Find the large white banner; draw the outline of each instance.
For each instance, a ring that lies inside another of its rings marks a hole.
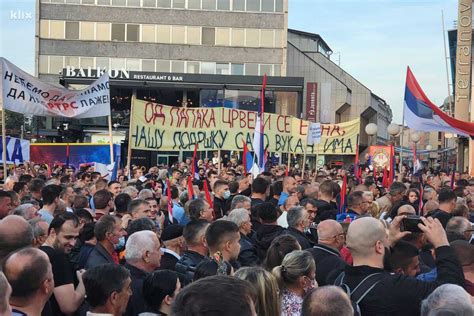
[[[4,58],[0,58],[1,75],[0,86],[1,95],[0,100],[0,106],[8,110],[24,114],[40,116],[66,117],[73,118],[87,118],[105,116],[110,115],[110,100],[109,77],[106,72],[98,79],[88,87],[82,90],[70,90],[45,83],[23,71],[8,61]]]
[[[18,164],[30,160],[30,142],[27,140],[23,140],[18,138],[8,137],[6,139],[7,152],[6,150],[6,157],[7,163],[14,163]],[[3,150],[2,142],[0,140],[0,163],[4,163],[3,162],[2,154]]]

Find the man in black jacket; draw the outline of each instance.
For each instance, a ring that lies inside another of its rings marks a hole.
[[[314,243],[306,236],[305,232],[309,227],[312,221],[308,213],[303,206],[297,206],[289,209],[287,213],[287,217],[288,225],[287,233],[295,237],[300,245],[302,250],[308,249],[313,247]]]
[[[453,217],[452,213],[456,206],[457,197],[455,193],[450,189],[446,188],[441,190],[438,196],[439,208],[429,213],[428,215],[439,220],[444,228],[445,228],[450,219]]]
[[[252,225],[249,213],[246,209],[239,208],[231,211],[227,216],[227,220],[234,222],[239,228],[240,235],[241,237],[239,242],[241,247],[238,259],[240,266],[257,266],[260,262],[256,249],[250,236],[252,231]]]
[[[329,284],[325,281],[332,271],[338,270],[342,271],[346,265],[345,261],[341,258],[340,251],[344,245],[345,240],[345,236],[342,225],[335,220],[329,219],[321,222],[317,225],[318,239],[318,244],[311,249],[307,249],[313,256],[317,267],[316,280],[319,286],[323,286]]]
[[[183,254],[186,248],[186,244],[183,235],[183,225],[174,224],[166,227],[163,231],[161,235],[161,239],[165,247],[161,249],[163,253],[161,260],[160,269],[165,269],[174,270],[176,264]]]
[[[332,202],[335,198],[335,194],[333,191],[333,181],[327,180],[320,184],[319,189],[319,198],[317,201],[317,210],[318,210],[316,215],[315,222],[318,223],[321,221],[328,219],[336,219],[336,215],[338,211]]]
[[[459,262],[449,244],[444,230],[441,224],[437,219],[427,218],[422,218],[423,224],[417,225],[425,234],[427,239],[434,246],[436,253],[436,265],[438,273],[436,281],[432,282],[424,282],[408,276],[391,274],[383,270],[386,249],[409,232],[400,233],[400,225],[403,215],[394,219],[390,226],[388,235],[383,223],[376,219],[368,217],[358,219],[350,224],[347,234],[347,245],[353,257],[353,266],[345,266],[344,275],[337,275],[342,284],[346,285],[352,290],[370,275],[376,274],[380,280],[368,293],[359,304],[362,315],[420,315],[420,303],[441,284],[450,283],[464,286],[463,272]]]
[[[278,225],[277,226],[278,213],[276,208],[270,202],[266,202],[257,205],[254,207],[257,214],[262,223],[261,227],[257,230],[254,236],[254,242],[256,246],[258,253],[260,259],[263,260],[269,247],[272,241],[277,237],[285,233],[286,229]]]

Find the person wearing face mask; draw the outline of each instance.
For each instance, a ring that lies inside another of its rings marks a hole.
[[[85,266],[88,269],[106,263],[119,263],[117,252],[123,249],[125,245],[125,237],[127,234],[123,228],[120,219],[111,215],[104,215],[97,221],[94,229],[94,233],[97,240],[97,244],[91,252]]]
[[[223,180],[217,180],[214,184],[213,188],[214,198],[213,206],[216,219],[222,218],[225,214],[225,208],[226,200],[231,196],[230,192],[228,182]]]
[[[304,297],[309,291],[318,286],[315,280],[316,270],[315,262],[312,256],[308,251],[296,250],[286,255],[283,260],[281,265],[275,267],[272,271],[278,282],[280,288],[281,310],[281,316],[300,316]]]

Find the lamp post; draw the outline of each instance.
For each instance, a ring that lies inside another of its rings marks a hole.
[[[415,152],[417,148],[417,143],[419,142],[421,138],[419,133],[415,131],[416,132],[411,133],[410,138],[411,140],[414,144]],[[417,161],[412,162],[415,164],[416,162]]]
[[[376,135],[378,130],[378,126],[377,125],[373,123],[366,124],[365,131],[367,134],[369,136],[372,136]],[[368,142],[370,146],[370,141],[369,142]],[[369,137],[369,141],[370,139],[370,137]]]
[[[399,125],[397,124],[392,123],[387,126],[387,130],[390,136],[390,141],[392,145],[393,143],[394,149],[395,147],[395,141],[394,137],[395,137],[400,134],[401,129]],[[402,162],[403,148],[401,148],[400,155],[400,173],[402,170]],[[395,149],[394,150],[393,154],[395,157]]]

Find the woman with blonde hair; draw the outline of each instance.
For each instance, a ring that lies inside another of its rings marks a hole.
[[[287,254],[284,258],[281,265],[275,267],[272,272],[276,278],[280,288],[281,312],[281,316],[300,316],[303,299],[306,293],[317,286],[317,282],[315,280],[316,272],[316,268],[314,260],[312,256],[308,251],[297,250]]]
[[[260,267],[245,267],[240,269],[235,273],[235,277],[244,280],[249,281],[257,295],[257,298],[255,304],[257,316],[271,316],[280,315],[279,287],[276,278],[271,273]]]

